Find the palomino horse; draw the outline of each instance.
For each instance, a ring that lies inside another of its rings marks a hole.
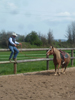
[[[53,60],[55,67],[55,75],[57,75],[57,68],[56,68],[58,64],[58,74],[60,75],[59,68],[61,65],[62,71],[62,73],[65,74],[66,68],[68,65],[70,61],[70,55],[67,53],[66,52],[67,57],[65,58],[65,62],[66,63],[62,64],[63,59],[62,58],[59,50],[51,46],[50,45],[50,49],[47,51],[46,55],[48,56],[53,54],[54,57]]]

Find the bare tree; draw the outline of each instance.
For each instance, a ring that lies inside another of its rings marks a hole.
[[[68,26],[67,35],[66,33],[66,38],[67,38],[69,43],[72,43],[72,35],[70,26]]]
[[[42,34],[41,39],[43,46],[47,45],[48,43],[45,35],[43,35]]]
[[[51,30],[49,30],[48,35],[48,44],[52,44],[53,40],[54,40],[53,35]]]
[[[75,22],[73,22],[72,25],[72,35],[73,43],[75,43]]]
[[[66,37],[69,43],[75,43],[75,22],[72,22],[71,25],[68,26]]]
[[[3,47],[8,47],[8,38],[11,36],[12,32],[5,32],[4,29],[1,33],[0,31],[0,46]]]

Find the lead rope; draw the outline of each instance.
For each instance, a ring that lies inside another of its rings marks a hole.
[[[30,56],[27,55],[22,52],[22,46],[21,44],[21,49],[20,53],[27,57],[35,58],[39,58],[38,57],[34,57]],[[42,57],[42,59],[43,59],[43,58]]]

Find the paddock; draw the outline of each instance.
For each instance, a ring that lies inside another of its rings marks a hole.
[[[48,58],[50,57],[45,58],[47,57],[41,58],[33,57],[37,59],[32,59],[20,60],[15,61],[17,62],[13,61],[9,62],[11,61],[0,61],[0,65],[1,64],[13,63],[14,64],[13,68],[14,66],[14,74],[18,73],[17,72],[17,63],[22,63],[29,62],[42,61],[46,61],[47,62],[46,65],[46,69],[49,70],[49,65],[50,67],[49,62],[50,61],[54,60],[52,59],[54,58]],[[33,49],[29,48],[28,49],[22,48],[24,49],[19,49],[19,50],[22,54],[26,56],[30,57],[32,56],[29,56],[23,53],[23,51],[46,51],[47,52],[49,48],[31,48]],[[75,59],[74,54],[74,52],[75,48],[59,48],[57,49],[66,50],[71,50],[71,65],[73,65],[73,59]],[[11,51],[8,49],[0,49],[0,52]]]
[[[63,74],[62,74],[59,76],[54,76],[54,70],[51,70],[39,72],[30,73],[20,74],[16,74],[10,75],[0,76],[0,100],[75,100],[75,67],[70,67],[72,68],[67,68],[67,71],[65,75]]]
[[[0,76],[0,100],[75,100],[75,67],[67,68],[65,76],[64,74],[62,74],[59,76],[54,76],[54,70],[48,70],[49,65],[49,61],[53,59],[48,58],[44,58],[42,59],[37,59],[21,60],[20,61],[18,60],[17,62],[11,61],[13,62],[5,61],[0,61],[0,64],[9,63],[14,63],[14,73],[18,72],[17,71],[17,63],[28,62],[37,61],[35,60],[39,61],[46,60],[47,62],[47,69],[46,71],[30,73],[18,74],[8,75],[4,75]],[[75,57],[73,57],[73,52],[75,49],[75,48],[69,48],[66,50],[71,50],[71,63],[73,66],[73,59],[75,59]],[[2,49],[4,50],[0,50],[1,51],[7,51],[7,48],[6,50]],[[42,50],[44,49],[36,49],[38,50]],[[24,51],[28,49],[22,49],[24,50],[21,51],[25,50]],[[49,48],[45,49],[44,50],[49,50],[47,49]],[[30,50],[30,49],[27,50],[31,51]],[[33,48],[32,50],[34,50]],[[63,50],[65,50],[64,48]]]

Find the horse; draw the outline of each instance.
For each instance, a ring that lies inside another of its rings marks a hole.
[[[58,75],[60,75],[59,69],[61,65],[62,71],[62,73],[65,74],[66,70],[66,68],[68,65],[70,61],[70,55],[67,53],[66,52],[67,57],[65,59],[65,63],[63,65],[62,61],[63,63],[63,57],[62,59],[60,51],[56,48],[55,48],[52,46],[51,45],[48,51],[47,52],[46,54],[47,58],[48,56],[53,54],[53,62],[55,66],[55,74],[53,75],[57,75],[57,67],[58,69]],[[58,68],[57,66],[58,64]]]

